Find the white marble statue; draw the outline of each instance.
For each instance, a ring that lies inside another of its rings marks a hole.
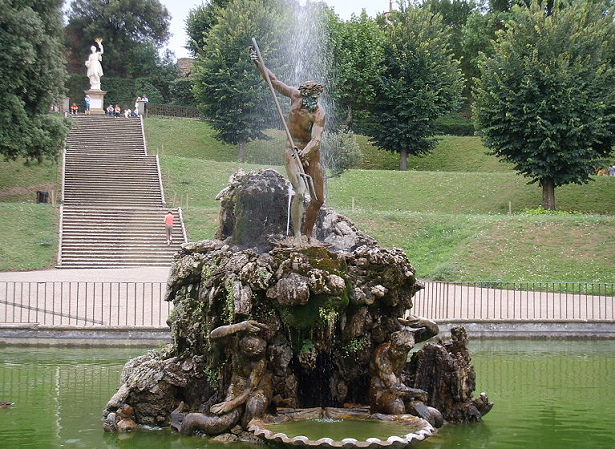
[[[94,45],[91,46],[91,53],[88,59],[85,63],[85,65],[87,68],[87,75],[90,80],[90,89],[95,90],[93,89],[100,90],[100,80],[103,74],[103,71],[101,63],[102,59],[102,55],[104,51],[101,38],[94,39],[96,41],[100,49],[101,50],[97,51],[97,47]]]

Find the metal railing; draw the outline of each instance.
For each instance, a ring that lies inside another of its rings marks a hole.
[[[471,282],[451,283],[430,281],[413,299],[414,305],[411,313],[435,320],[461,320],[482,321],[486,320],[519,321],[615,321],[615,283],[531,282]]]
[[[153,328],[166,327],[166,320],[172,308],[172,304],[163,300],[166,289],[166,282],[21,282],[3,281],[0,285],[0,324],[37,324],[42,326],[61,327],[149,327]]]
[[[415,295],[412,313],[438,321],[596,321],[615,322],[615,284],[607,283],[467,283],[426,282],[426,288]],[[52,327],[140,327],[155,328],[166,327],[166,321],[173,304],[164,301],[166,282],[25,282],[2,281],[0,285],[0,324],[35,324]]]
[[[145,117],[154,116],[174,117],[198,119],[202,116],[201,115],[197,107],[185,106],[151,103],[147,103],[145,107]]]

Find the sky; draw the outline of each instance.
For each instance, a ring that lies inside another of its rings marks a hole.
[[[185,20],[190,10],[196,6],[201,4],[201,0],[159,0],[165,5],[172,17],[170,28],[172,35],[169,41],[168,48],[174,52],[177,58],[190,56],[188,52],[183,47],[187,39],[184,29],[185,27]],[[365,9],[368,15],[373,17],[378,13],[389,10],[389,0],[325,0],[325,3],[332,7],[341,19],[348,20],[353,13],[357,15],[361,13],[362,9]],[[305,0],[301,1],[305,4]]]

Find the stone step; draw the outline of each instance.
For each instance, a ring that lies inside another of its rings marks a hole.
[[[77,266],[87,268],[119,267],[140,266],[170,266],[173,260],[172,255],[167,257],[153,258],[140,257],[142,258],[126,258],[122,257],[103,259],[90,259],[84,258],[63,260],[62,265],[58,268],[66,268],[71,267],[76,268]]]
[[[148,179],[145,176],[144,179],[135,179],[131,180],[128,178],[114,178],[104,181],[98,178],[88,179],[82,178],[66,180],[65,183],[65,190],[72,186],[96,188],[97,187],[103,187],[111,189],[117,189],[117,186],[135,188],[144,187],[150,189],[155,188],[159,188],[159,184],[157,179]],[[112,185],[108,184],[112,181]]]
[[[67,140],[64,165],[64,205],[62,209],[62,239],[61,258],[57,268],[98,268],[137,266],[169,266],[184,239],[179,214],[175,212],[175,225],[172,233],[175,243],[167,246],[164,220],[167,210],[161,193],[159,168],[156,157],[146,154],[140,118],[116,118],[101,116],[74,117],[74,126]]]
[[[72,157],[78,157],[90,155],[96,155],[104,157],[112,153],[115,154],[120,154],[124,153],[128,156],[132,156],[136,155],[147,156],[145,152],[145,148],[142,143],[138,144],[134,143],[119,149],[109,148],[105,146],[91,145],[75,147],[66,147],[66,153]]]
[[[87,180],[82,180],[65,182],[65,192],[73,188],[85,189],[91,191],[136,191],[147,190],[148,192],[159,187],[159,183],[154,180],[137,180],[133,181],[121,180],[108,180],[113,181],[113,185],[95,179]]]
[[[95,151],[91,152],[87,151],[79,152],[73,152],[67,150],[67,158],[66,162],[70,164],[75,163],[105,162],[111,164],[117,164],[121,162],[133,163],[146,162],[156,162],[156,156],[148,155],[144,153],[144,150],[139,150],[139,152],[130,152],[105,153],[103,149],[99,152]]]
[[[87,261],[92,262],[105,262],[123,260],[125,261],[142,262],[166,260],[171,261],[175,253],[170,252],[164,254],[154,255],[154,257],[149,257],[146,253],[138,254],[121,254],[95,255],[90,257],[82,255],[67,255],[66,258],[62,257],[62,263],[64,264],[70,262],[83,262]]]
[[[83,204],[87,207],[88,203],[100,205],[117,203],[128,207],[132,205],[150,205],[156,207],[163,205],[163,201],[161,197],[151,197],[146,200],[139,195],[125,196],[119,196],[94,192],[90,195],[85,196],[65,194],[64,199],[64,203],[76,203]]]
[[[83,141],[85,140],[75,141],[67,140],[67,146],[65,147],[68,153],[74,153],[79,154],[91,152],[94,153],[102,153],[107,152],[132,154],[136,152],[144,152],[145,147],[142,141],[140,141],[135,135],[134,139],[123,138],[112,141],[96,143],[89,142]],[[121,146],[113,146],[118,145],[118,141]]]
[[[117,165],[109,164],[93,166],[84,165],[74,165],[68,164],[65,176],[76,177],[83,176],[86,174],[99,174],[102,176],[109,176],[120,177],[126,174],[143,174],[149,176],[154,176],[158,178],[157,166],[154,164],[141,165],[141,166],[134,164],[126,165],[116,164]]]
[[[128,209],[124,208],[73,208],[69,206],[64,206],[64,217],[83,216],[91,216],[95,218],[102,217],[114,217],[112,218],[129,216],[134,217],[156,217],[162,219],[169,209],[162,208],[157,209],[145,208],[132,208]],[[178,219],[178,215],[177,211],[173,210],[173,214],[177,220]]]
[[[156,243],[144,242],[127,242],[109,241],[91,242],[87,248],[80,247],[76,242],[71,242],[63,248],[63,252],[70,251],[77,252],[100,251],[104,250],[112,252],[119,249],[124,250],[149,250],[153,247],[161,247],[163,242],[166,248],[166,239],[163,240],[165,241]],[[183,241],[182,239],[178,238],[179,234],[173,234],[174,246],[179,247]]]
[[[80,206],[87,207],[97,206],[104,207],[118,206],[127,207],[146,206],[148,205],[152,207],[163,207],[166,205],[161,198],[153,198],[144,199],[142,198],[138,201],[132,201],[134,198],[120,198],[115,200],[111,200],[107,197],[99,198],[90,198],[76,197],[72,198],[70,197],[64,197],[64,204],[74,207]]]
[[[128,194],[121,194],[117,192],[109,191],[92,190],[87,192],[80,193],[72,192],[64,192],[63,198],[64,202],[83,202],[87,204],[88,202],[97,203],[106,203],[116,201],[122,203],[124,206],[126,202],[138,201],[136,203],[130,205],[155,205],[159,206],[163,205],[163,198],[159,195],[149,195],[146,191],[140,192],[136,191]],[[142,197],[147,194],[147,198]],[[142,204],[138,204],[140,200]]]
[[[129,164],[132,166],[143,165],[156,166],[157,162],[155,156],[146,156],[142,154],[127,155],[125,154],[108,155],[92,154],[88,153],[87,155],[82,155],[76,156],[67,154],[65,162],[65,166],[73,166],[77,165],[84,166],[92,166],[93,169],[99,164],[112,167],[121,166],[125,164]]]
[[[89,263],[85,262],[71,262],[56,266],[56,268],[61,269],[86,269],[101,268],[99,269],[108,268],[110,269],[115,268],[121,268],[144,267],[166,267],[170,266],[172,261],[163,261],[159,262],[139,263],[122,262],[110,263],[106,263],[98,264],[93,262]]]
[[[72,176],[65,180],[65,185],[76,184],[76,185],[89,184],[106,184],[107,186],[114,187],[119,184],[128,185],[141,185],[159,187],[158,175],[150,173],[127,172],[122,175],[111,177],[106,179],[93,173],[89,176],[82,175],[80,176]]]
[[[71,157],[77,157],[88,154],[104,156],[107,157],[111,155],[125,155],[126,157],[141,156],[145,156],[145,147],[142,145],[132,145],[122,149],[117,149],[115,150],[107,146],[87,145],[80,144],[78,145],[68,145],[66,148],[66,154]]]
[[[74,258],[78,257],[99,258],[97,257],[105,258],[116,257],[119,255],[127,255],[131,256],[152,255],[165,256],[173,254],[179,250],[183,242],[174,242],[170,245],[166,245],[166,242],[160,242],[156,244],[152,244],[147,248],[138,248],[116,247],[111,250],[104,251],[96,249],[79,251],[73,248],[62,251],[62,254]]]
[[[162,229],[136,232],[136,230],[122,229],[124,230],[114,229],[95,229],[91,228],[71,229],[63,230],[63,241],[65,238],[67,243],[76,239],[87,240],[91,241],[96,240],[117,240],[133,239],[137,242],[147,240],[155,240],[164,238],[165,234],[164,227],[160,227]],[[180,229],[174,230],[172,235],[181,235]]]

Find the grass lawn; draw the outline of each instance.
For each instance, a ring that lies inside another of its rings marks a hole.
[[[237,162],[237,146],[220,142],[213,137],[215,132],[207,122],[173,118],[148,117],[144,120],[149,153],[157,153],[162,156],[178,156],[224,162]],[[501,163],[494,157],[486,154],[487,150],[481,143],[480,138],[474,137],[440,136],[435,151],[422,157],[411,156],[407,159],[410,170],[468,172],[499,172],[512,170],[510,164]],[[245,159],[247,163],[281,165],[281,150],[287,145],[283,131],[269,129],[266,133],[271,140],[248,142],[245,149]],[[399,170],[399,155],[378,148],[371,144],[366,136],[357,135],[357,141],[363,154],[362,162],[355,168],[371,170]]]
[[[58,230],[59,210],[47,204],[22,204],[0,203],[0,212],[3,218],[0,222],[0,234],[4,237],[0,249],[0,271],[28,270],[48,268],[52,268],[55,264],[58,244]]]
[[[499,172],[512,170],[511,164],[499,162],[497,158],[487,154],[487,149],[483,146],[479,137],[469,136],[439,136],[437,139],[438,143],[433,152],[423,156],[409,156],[407,162],[408,170],[460,172]],[[370,170],[399,170],[399,154],[382,150],[372,145],[367,137],[358,135],[357,140],[363,154],[362,162],[358,168]]]
[[[343,214],[351,218],[359,228],[376,238],[383,247],[399,247],[405,251],[421,279],[452,281],[522,281],[615,282],[615,242],[611,237],[615,231],[615,217],[584,215],[561,216],[457,214],[392,211],[338,210]],[[190,207],[184,212],[190,240],[213,239],[217,228],[217,209]]]
[[[477,215],[430,213],[347,211],[347,215],[351,217],[360,228],[366,230],[386,247],[397,246],[404,250],[422,278],[451,281],[499,280],[504,281],[523,281],[615,282],[615,241],[610,237],[615,231],[615,217],[583,215],[575,216]]]
[[[24,165],[23,159],[18,159],[14,161],[8,161],[0,160],[0,190],[0,202],[7,203],[36,202],[36,191],[58,191],[57,185],[61,182],[61,174],[59,171],[58,164],[54,162],[46,161],[41,164],[34,164]]]
[[[508,212],[508,202],[512,203],[513,214],[538,207],[541,202],[541,189],[534,184],[528,185],[526,179],[511,172],[448,172],[357,170],[350,170],[341,176],[328,181],[327,203],[337,209],[351,209],[353,197],[356,209],[386,211],[437,212],[455,214],[501,214]],[[268,165],[243,164],[168,156],[161,156],[161,164],[166,198],[173,205],[186,205],[186,196],[188,196],[188,206],[218,208],[215,197],[227,184],[229,176],[238,169],[253,170]],[[555,189],[558,208],[563,211],[580,211],[584,213],[615,215],[615,203],[604,198],[615,198],[615,177],[596,177],[587,185],[570,185]],[[278,166],[274,168],[284,174],[284,168]]]
[[[495,213],[507,213],[510,201],[513,213],[536,208],[542,203],[541,190],[536,184],[528,185],[526,179],[512,172],[435,172],[419,171],[395,172],[372,170],[350,170],[338,178],[334,178],[329,181],[329,203],[336,208],[350,208],[354,197],[355,207],[367,210],[381,210],[478,214]],[[556,189],[556,201],[560,211],[578,211],[595,214],[615,214],[615,201],[605,201],[605,198],[615,198],[615,177],[595,177],[593,182],[586,185],[569,185]]]
[[[556,189],[556,199],[559,210],[582,212],[577,215],[523,215],[522,210],[536,208],[541,202],[541,188],[519,176],[507,165],[488,155],[477,137],[441,137],[434,153],[421,158],[409,158],[410,172],[397,172],[398,156],[376,148],[363,136],[357,136],[363,152],[362,169],[354,169],[328,181],[327,204],[354,220],[358,226],[386,247],[399,247],[405,250],[421,278],[448,280],[561,281],[615,281],[615,242],[612,238],[615,226],[615,178],[597,177],[587,185],[570,185]],[[213,239],[217,226],[218,203],[214,197],[227,185],[229,176],[238,169],[249,170],[272,166],[282,173],[280,151],[285,145],[283,132],[276,130],[267,131],[271,140],[251,142],[246,146],[246,164],[235,163],[237,147],[214,140],[212,128],[205,122],[182,119],[147,118],[145,122],[149,153],[159,153],[166,199],[171,207],[182,207],[190,240]],[[7,237],[0,247],[1,271],[53,267],[57,250],[57,210],[48,205],[33,204],[37,190],[51,191],[59,183],[58,165],[49,163],[27,167],[17,162],[2,162],[3,177],[0,181],[0,208],[5,218],[0,228]],[[514,215],[506,215],[510,201]]]

